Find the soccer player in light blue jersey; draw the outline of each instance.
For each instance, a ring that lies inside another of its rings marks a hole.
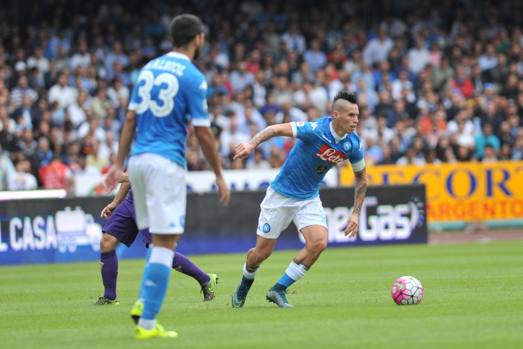
[[[320,183],[328,170],[346,160],[350,162],[356,177],[354,206],[344,231],[345,235],[352,237],[357,233],[360,213],[366,192],[367,184],[365,165],[359,137],[355,132],[358,122],[359,111],[355,95],[341,92],[335,96],[332,107],[332,115],[323,117],[313,122],[295,122],[269,126],[260,132],[248,142],[236,146],[234,158],[243,159],[261,143],[275,136],[297,137],[297,141],[276,178],[271,184],[261,205],[257,231],[257,239],[255,247],[248,251],[241,281],[232,296],[232,306],[236,308],[243,307],[249,290],[254,280],[256,272],[263,261],[270,256],[280,234],[292,221],[305,238],[305,246],[295,257],[282,276],[266,294],[267,300],[274,303],[279,307],[291,307],[286,298],[286,289],[306,274],[327,246],[328,234],[326,219],[319,196]]]
[[[107,176],[106,185],[110,189],[124,178],[123,165],[132,143],[127,172],[133,193],[137,227],[141,229],[149,228],[153,246],[144,270],[140,294],[144,297],[136,302],[131,311],[132,318],[139,318],[136,328],[136,338],[143,339],[158,337],[177,337],[176,331],[167,331],[155,321],[162,305],[168,285],[176,243],[184,231],[186,203],[186,172],[185,145],[188,127],[191,122],[205,155],[214,171],[221,202],[228,204],[230,193],[222,174],[222,169],[208,117],[206,99],[207,84],[203,75],[191,62],[204,42],[204,28],[200,19],[194,15],[184,14],[174,17],[170,29],[174,48],[171,52],[150,61],[142,68],[132,93],[120,141],[117,161]]]

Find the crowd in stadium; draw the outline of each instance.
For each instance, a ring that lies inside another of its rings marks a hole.
[[[196,63],[208,79],[208,109],[225,168],[280,168],[292,144],[292,140],[276,138],[266,143],[247,161],[232,160],[231,149],[235,144],[246,141],[264,127],[275,123],[313,120],[328,113],[332,97],[341,89],[357,93],[360,115],[358,133],[362,137],[367,164],[420,164],[441,162],[523,160],[523,30],[510,14],[518,1],[493,6],[486,2],[472,8],[449,0],[434,8],[431,1],[423,2],[406,16],[399,15],[408,9],[383,7],[377,12],[370,2],[355,3],[340,1],[229,1],[218,4],[210,1],[180,2],[184,5],[158,2],[66,2],[61,6],[51,6],[61,1],[44,0],[24,9],[13,6],[0,14],[0,190],[47,188],[65,188],[79,195],[89,194],[114,159],[130,93],[141,67],[150,59],[170,50],[168,26],[173,14],[190,11],[201,16],[208,27],[206,46]],[[187,146],[188,170],[208,169],[194,136],[190,136]]]

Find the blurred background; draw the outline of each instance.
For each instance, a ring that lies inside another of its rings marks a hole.
[[[196,63],[209,81],[208,100],[210,117],[229,182],[236,190],[265,188],[284,161],[294,141],[278,137],[265,143],[246,161],[232,159],[232,146],[247,140],[269,124],[293,121],[310,121],[328,113],[333,96],[341,89],[357,93],[360,112],[358,134],[362,137],[371,185],[426,184],[426,216],[431,229],[446,229],[479,225],[520,227],[523,215],[523,42],[522,1],[418,1],[414,0],[352,1],[134,1],[5,0],[0,11],[0,191],[4,204],[17,197],[78,197],[104,195],[100,181],[114,160],[130,92],[141,68],[149,60],[172,49],[167,28],[173,16],[187,11],[199,15],[208,28],[206,46]],[[190,191],[212,191],[212,176],[192,132],[187,143]],[[324,183],[328,188],[352,185],[352,172],[349,167],[331,170]],[[49,195],[34,189],[54,189]]]

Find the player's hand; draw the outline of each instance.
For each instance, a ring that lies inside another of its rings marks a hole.
[[[248,142],[244,143],[242,143],[235,146],[234,149],[234,153],[233,160],[240,159],[245,159],[249,154],[255,147],[255,146]]]
[[[128,176],[127,173],[123,172],[123,174],[119,181],[119,183],[129,182]]]
[[[117,204],[113,202],[112,202],[105,206],[101,212],[100,217],[104,219],[106,219],[110,217],[113,211],[117,206]]]
[[[359,215],[357,214],[352,214],[349,218],[347,226],[344,231],[344,235],[351,238],[355,237],[358,231],[359,225]]]
[[[216,183],[220,197],[220,201],[225,205],[229,205],[228,204],[230,200],[230,190],[224,178],[222,177],[217,177],[216,179]]]
[[[106,193],[112,192],[115,188],[117,184],[127,180],[127,176],[124,172],[121,167],[115,165],[110,168],[110,169],[103,181],[103,184],[106,189]]]

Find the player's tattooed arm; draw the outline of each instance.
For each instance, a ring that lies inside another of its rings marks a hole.
[[[359,219],[362,206],[366,195],[367,185],[367,177],[365,168],[362,170],[355,173],[356,180],[355,189],[354,205],[352,213],[349,218],[347,225],[344,231],[344,234],[349,237],[354,237],[358,231],[359,227]]]
[[[356,180],[355,189],[354,207],[353,212],[355,214],[360,214],[364,199],[365,199],[367,188],[367,177],[365,168],[360,171],[355,173]]]
[[[289,123],[285,123],[283,124],[278,124],[269,126],[259,132],[248,142],[236,145],[234,149],[234,155],[233,159],[245,159],[253,149],[254,149],[260,144],[276,136],[283,136],[292,137],[294,136],[291,124]]]
[[[278,124],[267,127],[255,135],[249,142],[254,148],[260,144],[276,136],[282,136],[293,137],[292,127],[290,123],[286,123],[282,124]]]

